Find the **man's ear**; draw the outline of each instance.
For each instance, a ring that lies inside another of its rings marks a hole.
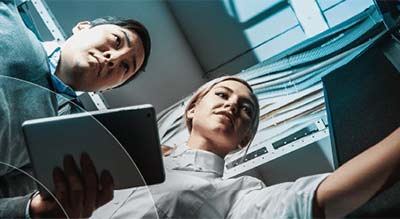
[[[91,22],[89,21],[82,21],[78,23],[77,23],[72,30],[73,34],[74,34],[84,29],[87,29],[91,27]]]

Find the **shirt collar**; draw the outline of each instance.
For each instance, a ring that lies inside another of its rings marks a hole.
[[[68,96],[66,97],[75,98],[77,97],[77,95],[73,89],[67,85],[56,76],[55,73],[58,64],[60,59],[61,52],[61,48],[59,44],[53,41],[49,42],[42,42],[42,44],[46,52],[48,57],[48,61],[50,69],[51,77],[52,84],[56,92]]]
[[[219,176],[223,176],[224,163],[224,159],[213,153],[208,151],[195,149],[191,149],[185,145],[177,148],[170,156],[172,158],[178,158],[179,162],[179,166],[178,169],[187,169],[195,171],[204,172],[211,172],[216,174]]]

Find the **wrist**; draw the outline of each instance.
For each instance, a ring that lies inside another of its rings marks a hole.
[[[27,219],[31,219],[32,217],[30,211],[31,211],[30,209],[31,203],[33,198],[39,194],[39,192],[37,191],[33,193],[32,194],[30,197],[26,206],[25,214],[25,218]]]
[[[36,192],[31,198],[31,199],[29,203],[29,214],[30,218],[34,219],[35,218],[40,218],[40,215],[43,210],[43,203],[44,201],[40,195],[39,192]]]

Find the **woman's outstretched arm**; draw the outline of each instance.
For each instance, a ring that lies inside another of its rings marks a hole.
[[[314,212],[323,212],[327,218],[332,218],[342,217],[352,212],[366,202],[380,190],[386,184],[393,179],[394,174],[400,175],[400,126],[387,137],[378,143],[347,162],[334,172],[325,180],[321,183],[316,192],[316,197],[315,201]]]

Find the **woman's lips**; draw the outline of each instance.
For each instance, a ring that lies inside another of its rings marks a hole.
[[[225,118],[229,121],[232,127],[234,127],[234,121],[233,117],[229,112],[221,111],[222,112],[218,112],[215,114],[220,115]]]

